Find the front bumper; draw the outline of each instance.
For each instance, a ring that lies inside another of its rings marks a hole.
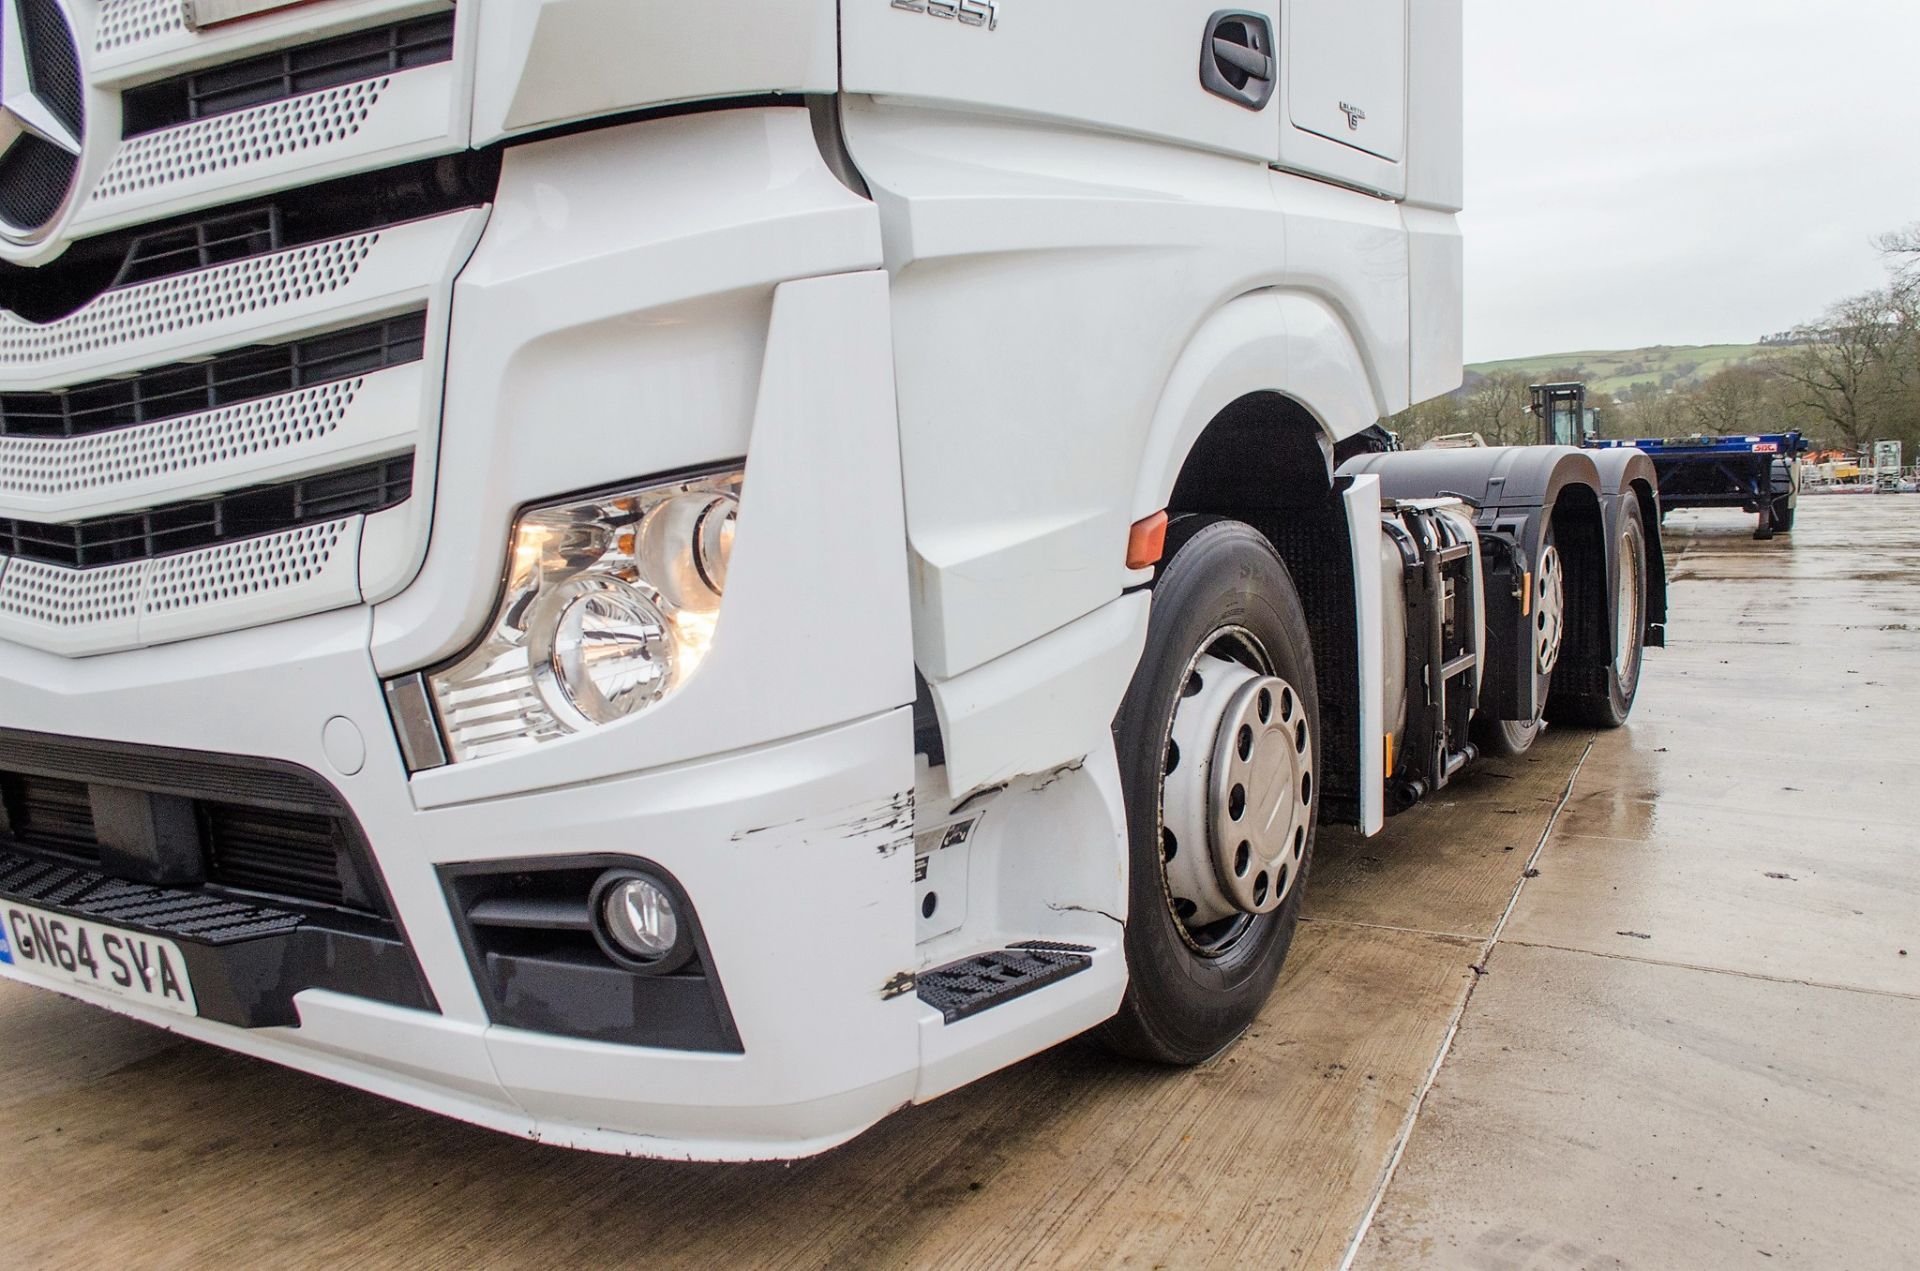
[[[369,614],[361,609],[106,659],[72,661],[22,648],[0,647],[9,724],[22,730],[271,758],[323,773],[359,822],[436,1009],[408,1009],[326,988],[296,994],[297,1027],[242,1028],[204,1018],[184,1019],[66,985],[46,985],[194,1036],[485,1125],[571,1146],[670,1157],[733,1159],[807,1154],[849,1137],[913,1097],[921,1007],[911,994],[889,997],[883,986],[914,963],[912,912],[899,898],[911,895],[911,711],[898,709],[780,743],[615,780],[424,810],[416,809],[367,654]],[[692,900],[739,1032],[740,1053],[709,1053],[607,1044],[502,1027],[490,1021],[448,900],[443,869],[531,855],[643,855],[672,873]],[[328,721],[347,719],[366,744],[363,764],[349,776],[329,759]],[[0,972],[30,983],[46,983],[15,965]]]

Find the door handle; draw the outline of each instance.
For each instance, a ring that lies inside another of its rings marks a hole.
[[[1200,79],[1204,90],[1250,110],[1261,111],[1271,99],[1276,85],[1277,67],[1273,29],[1270,19],[1261,13],[1221,9],[1207,19],[1200,61]]]

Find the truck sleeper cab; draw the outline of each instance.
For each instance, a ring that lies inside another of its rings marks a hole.
[[[700,8],[610,0],[16,0],[0,7],[8,119],[0,156],[0,975],[479,1124],[571,1147],[681,1159],[799,1157],[1091,1027],[1121,1051],[1179,1064],[1215,1054],[1245,1029],[1280,973],[1322,821],[1375,831],[1489,748],[1529,746],[1542,717],[1620,723],[1664,617],[1655,482],[1643,456],[1537,448],[1444,457],[1387,453],[1375,421],[1459,382],[1459,0],[1022,5],[1010,0],[740,0],[719,44]]]

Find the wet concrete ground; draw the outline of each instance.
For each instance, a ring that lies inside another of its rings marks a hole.
[[[1175,1073],[1116,1063],[1087,1045],[1068,1045],[886,1123],[846,1148],[795,1166],[672,1167],[580,1155],[512,1140],[164,1034],[51,995],[0,984],[0,1266],[243,1265],[1081,1266],[1874,1267],[1920,1264],[1920,875],[1911,832],[1920,784],[1920,497],[1807,499],[1793,538],[1751,542],[1749,517],[1680,513],[1667,524],[1675,590],[1671,648],[1651,655],[1634,721],[1612,734],[1556,730],[1526,760],[1485,766],[1374,840],[1324,834],[1296,949],[1274,999],[1249,1038],[1205,1068]]]

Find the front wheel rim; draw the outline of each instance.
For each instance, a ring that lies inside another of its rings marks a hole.
[[[1206,639],[1189,663],[1169,726],[1161,773],[1161,874],[1166,903],[1184,942],[1202,957],[1220,957],[1240,942],[1259,917],[1276,912],[1300,882],[1318,794],[1312,729],[1304,700],[1294,686],[1271,672],[1271,660],[1257,638],[1242,628],[1224,628]]]

